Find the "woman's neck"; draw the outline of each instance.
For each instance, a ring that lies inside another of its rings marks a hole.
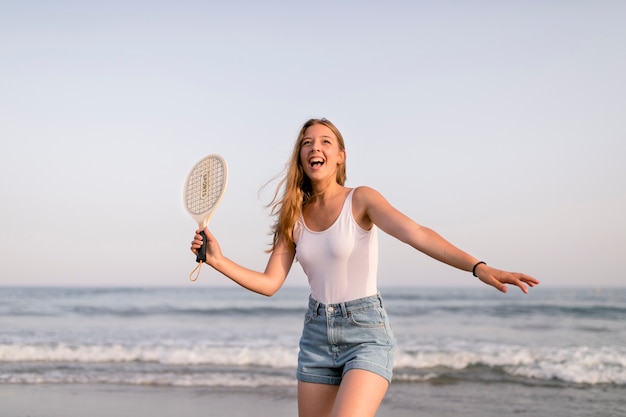
[[[342,193],[345,188],[333,180],[333,181],[327,183],[321,184],[312,184],[312,193],[311,197],[310,202],[316,201],[319,202],[323,202],[336,196],[337,194]]]

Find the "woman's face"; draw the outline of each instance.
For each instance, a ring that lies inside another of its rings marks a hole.
[[[302,140],[300,144],[300,160],[305,174],[313,181],[327,179],[329,176],[335,180],[338,166],[345,162],[345,151],[340,149],[339,141],[331,129],[322,124],[315,124],[306,129]]]

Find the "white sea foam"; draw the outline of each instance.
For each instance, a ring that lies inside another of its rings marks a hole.
[[[535,362],[505,366],[505,370],[513,375],[545,380],[555,379],[565,381],[582,384],[609,384],[626,385],[626,349],[605,348],[593,349],[586,347],[578,347],[549,351],[543,350]]]
[[[295,378],[292,374],[272,375],[249,373],[217,372],[207,372],[200,374],[187,374],[162,372],[144,373],[126,373],[122,371],[113,372],[87,373],[73,374],[57,372],[28,372],[8,374],[0,374],[0,383],[19,384],[110,384],[156,386],[201,387],[249,387],[272,386],[290,386],[295,384]]]
[[[406,381],[419,381],[436,377],[443,370],[463,370],[475,366],[481,366],[501,369],[509,375],[540,380],[556,380],[580,384],[611,384],[626,385],[626,350],[614,348],[591,349],[587,347],[557,348],[536,348],[492,345],[468,346],[443,349],[428,345],[419,350],[397,350],[396,369],[412,369],[420,373],[402,377]],[[249,347],[215,346],[174,347],[170,346],[149,346],[93,345],[72,346],[66,344],[44,345],[17,345],[5,344],[0,346],[0,363],[20,363],[39,364],[43,367],[56,363],[73,363],[89,365],[106,364],[154,364],[168,366],[169,370],[179,370],[186,367],[203,366],[213,369],[221,367],[255,369],[295,369],[298,351],[292,347],[277,347],[258,349]],[[136,369],[137,375],[124,376],[126,382],[151,384],[152,378],[163,381],[162,377],[148,376]],[[192,379],[179,375],[177,371],[168,383],[172,385],[202,384],[195,375]],[[35,382],[42,377],[42,373],[21,374],[4,377],[4,382],[22,379]],[[240,385],[250,378],[252,386],[257,383],[254,379],[257,374],[253,371],[238,376]],[[73,375],[65,377],[56,375],[65,382],[78,382],[81,378],[94,379],[83,375]],[[105,379],[109,382],[113,376],[106,375]],[[220,382],[231,378],[220,378]]]
[[[461,370],[476,365],[502,369],[510,375],[541,380],[556,380],[580,384],[611,384],[626,385],[626,348],[608,347],[597,349],[591,349],[587,347],[557,348],[538,348],[487,345],[466,349],[435,349],[431,347],[416,351],[400,351],[397,356],[396,367],[421,370],[436,369],[446,369]],[[436,377],[436,373],[431,373],[428,377]]]
[[[294,348],[284,347],[277,347],[258,349],[248,346],[237,347],[229,346],[197,346],[189,348],[181,347],[153,346],[92,345],[86,345],[74,346],[61,343],[52,345],[34,345],[8,344],[0,345],[0,362],[63,362],[96,363],[149,362],[171,365],[204,365],[227,366],[255,366],[277,368],[294,367],[297,359],[297,352]]]

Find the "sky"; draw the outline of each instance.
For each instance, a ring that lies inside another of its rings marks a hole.
[[[250,268],[263,270],[273,221],[267,207],[302,124],[311,117],[326,117],[338,126],[346,140],[348,186],[368,185],[380,191],[396,208],[493,267],[528,273],[547,286],[590,286],[598,288],[626,285],[626,38],[625,1],[317,1],[43,1],[0,2],[0,286],[68,285],[91,286],[233,286],[219,273],[204,267],[196,284],[187,281],[196,259],[189,249],[197,223],[185,212],[182,199],[185,175],[206,154],[221,153],[229,167],[228,189],[210,224],[226,256]],[[443,265],[386,235],[380,235],[379,286],[480,286],[471,274]],[[295,264],[285,286],[307,285],[299,264]]]

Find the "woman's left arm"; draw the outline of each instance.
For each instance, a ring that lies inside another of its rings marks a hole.
[[[456,268],[466,271],[474,272],[480,280],[502,292],[507,292],[506,284],[518,286],[525,293],[529,292],[527,286],[534,287],[539,281],[525,274],[508,272],[497,269],[483,263],[478,264],[480,260],[463,251],[446,240],[432,229],[420,225],[396,209],[377,191],[368,187],[359,187],[354,194],[354,201],[355,215],[359,224],[367,228],[373,224],[380,228],[381,230],[433,258]]]

